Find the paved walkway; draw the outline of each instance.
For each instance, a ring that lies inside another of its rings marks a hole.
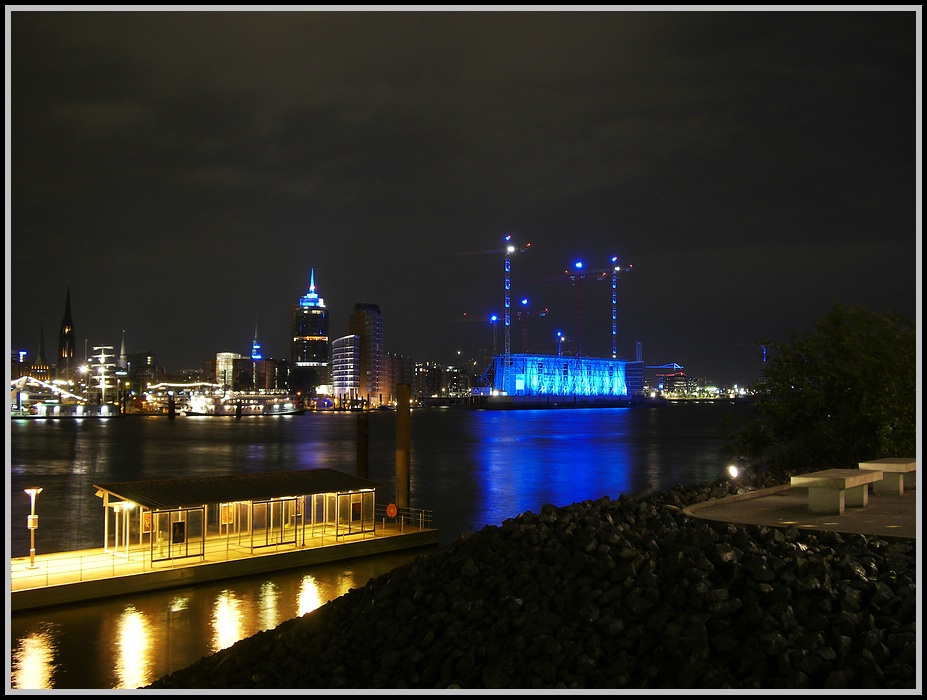
[[[886,495],[870,494],[866,508],[847,507],[843,515],[827,515],[811,513],[808,506],[808,489],[785,485],[696,504],[685,509],[686,513],[695,517],[727,522],[785,527],[792,525],[799,528],[916,539],[920,526],[920,503],[917,497],[917,490],[906,488],[902,495]]]

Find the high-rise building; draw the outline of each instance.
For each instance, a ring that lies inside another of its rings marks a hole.
[[[289,381],[291,389],[314,395],[320,386],[330,386],[330,371],[329,324],[328,313],[324,301],[316,291],[314,280],[314,269],[311,269],[309,290],[292,306],[292,322],[291,369]]]
[[[389,400],[390,388],[385,384],[386,364],[386,356],[383,340],[383,322],[379,305],[370,303],[356,303],[353,311],[349,317],[349,333],[360,337],[359,375],[359,384],[358,389],[360,397],[369,401],[369,405],[376,407]]]
[[[70,379],[77,368],[75,360],[75,332],[71,315],[70,287],[67,291],[65,310],[60,328],[57,358],[56,363],[57,375],[62,378]]]
[[[229,389],[233,389],[236,380],[235,361],[241,359],[240,353],[226,352],[222,352],[216,354],[216,383],[225,388]]]
[[[359,407],[360,396],[359,389],[360,365],[360,337],[356,335],[349,335],[333,340],[332,345],[332,395],[338,407],[345,409]]]

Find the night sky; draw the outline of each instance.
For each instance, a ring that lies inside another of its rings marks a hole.
[[[529,350],[556,354],[556,330],[576,338],[577,294],[564,272],[579,258],[592,270],[609,268],[612,255],[633,268],[618,278],[617,355],[634,360],[639,342],[646,365],[679,363],[687,373],[721,384],[750,383],[761,369],[759,342],[807,331],[838,302],[920,319],[919,5],[889,12],[667,11],[354,11],[43,11],[43,6],[7,6],[7,334],[9,349],[36,352],[43,332],[46,359],[53,360],[68,287],[79,348],[106,345],[155,354],[168,369],[197,368],[218,352],[248,353],[256,331],[266,356],[289,359],[290,307],[307,291],[311,272],[330,313],[332,339],[347,333],[349,314],[358,301],[381,305],[387,352],[445,364],[462,364],[494,346],[489,313],[503,314],[504,258],[500,250],[506,234],[530,250],[512,257],[512,352],[522,352],[526,335],[516,310],[526,307]],[[583,281],[580,342],[585,356],[611,356],[611,283]]]

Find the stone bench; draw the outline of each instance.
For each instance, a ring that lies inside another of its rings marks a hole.
[[[868,485],[882,479],[882,472],[877,470],[845,469],[830,469],[821,471],[792,476],[790,481],[793,487],[808,487],[809,511],[813,513],[843,515],[846,506],[865,507],[868,502]]]
[[[873,493],[883,495],[903,495],[906,484],[909,488],[914,488],[914,480],[916,469],[916,460],[912,458],[883,458],[859,463],[859,469],[881,471],[883,475],[880,481],[873,482],[872,488]]]

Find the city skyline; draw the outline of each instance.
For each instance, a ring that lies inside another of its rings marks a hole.
[[[217,352],[248,353],[256,336],[266,357],[287,358],[291,305],[309,287],[311,270],[329,309],[332,339],[348,334],[348,316],[356,303],[381,306],[387,352],[451,365],[503,341],[488,316],[503,313],[503,237],[529,249],[512,257],[512,352],[521,352],[524,328],[533,350],[557,354],[557,331],[574,340],[579,326],[585,356],[608,357],[613,343],[609,283],[584,280],[581,305],[566,272],[578,258],[595,270],[616,257],[632,271],[619,276],[616,293],[618,357],[633,360],[639,342],[647,365],[679,362],[688,373],[726,384],[751,382],[762,364],[758,342],[808,330],[838,302],[920,318],[919,8],[896,11],[462,11],[458,12],[158,11],[59,12],[7,7],[7,321],[10,350],[35,350],[43,326],[46,343],[56,336],[68,287],[80,353],[82,344],[118,346],[125,331],[129,352],[153,352],[169,368],[198,367]]]

